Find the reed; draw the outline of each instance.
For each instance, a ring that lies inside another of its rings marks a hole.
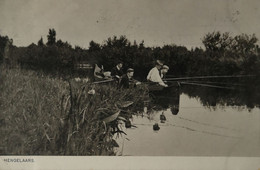
[[[74,80],[66,81],[44,75],[40,75],[35,72],[23,70],[18,68],[14,69],[9,69],[1,65],[0,72],[0,122],[1,120],[0,129],[1,134],[0,145],[0,154],[3,155],[115,155],[114,151],[115,141],[113,141],[113,136],[121,131],[119,119],[106,123],[102,120],[120,110],[120,102],[125,101],[134,101],[133,105],[126,109],[134,113],[138,107],[142,107],[142,102],[146,97],[146,90],[141,87],[130,90],[123,90],[117,89],[114,85],[90,84],[75,82]],[[120,112],[120,117],[131,117],[124,112]],[[95,90],[95,94],[89,94],[89,90]]]

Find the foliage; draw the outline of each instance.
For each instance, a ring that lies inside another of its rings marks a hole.
[[[0,63],[1,63],[5,60],[3,59],[8,59],[9,57],[8,52],[9,54],[9,49],[12,45],[13,41],[11,38],[10,40],[8,36],[1,36],[0,34]]]
[[[44,46],[43,38],[41,37],[42,38],[38,41],[37,45],[40,46]]]
[[[123,61],[123,71],[125,71],[130,67],[135,69],[134,77],[139,80],[145,80],[149,71],[154,65],[154,61],[158,59],[163,60],[165,64],[171,67],[167,75],[172,77],[209,75],[224,75],[253,74],[259,71],[259,62],[260,64],[259,49],[257,42],[258,40],[254,34],[252,35],[243,34],[232,37],[228,32],[223,33],[217,32],[208,33],[203,37],[202,42],[205,46],[205,50],[201,48],[197,48],[189,50],[184,46],[170,45],[165,45],[162,47],[146,47],[143,40],[139,45],[135,40],[133,44],[124,36],[116,36],[110,37],[101,44],[91,41],[88,49],[84,49],[78,46],[73,47],[67,42],[60,40],[56,41],[56,31],[53,29],[49,29],[48,40],[46,47],[41,38],[36,46],[34,43],[27,47],[19,47],[11,46],[9,51],[12,63],[21,64],[23,68],[27,68],[45,72],[49,74],[63,76],[76,76],[78,71],[74,69],[74,65],[78,63],[87,63],[92,65],[96,64],[104,66],[105,71],[110,71],[119,61]],[[92,72],[85,72],[82,76],[91,76]],[[6,41],[2,36],[2,42]],[[4,48],[2,44],[0,48]]]
[[[60,98],[68,92],[68,87],[65,82],[57,79],[53,79],[49,77],[41,76],[37,76],[37,73],[31,71],[27,71],[19,69],[12,69],[10,70],[4,67],[1,67],[1,83],[0,87],[1,91],[0,97],[1,119],[1,125],[0,129],[2,134],[1,141],[1,154],[35,154],[33,155],[42,154],[48,154],[55,146],[51,144],[59,133],[60,122],[64,116],[61,111]]]
[[[114,86],[100,85],[93,86],[90,84],[78,83],[73,80],[69,83],[61,79],[53,78],[31,71],[27,71],[19,68],[15,69],[9,69],[3,66],[0,69],[0,106],[1,110],[0,119],[0,131],[2,135],[0,141],[0,154],[17,155],[109,155],[114,154],[113,148],[114,146],[112,138],[114,133],[120,128],[117,120],[106,125],[102,120],[116,112],[119,108],[119,101],[134,101],[133,108],[129,112],[133,112],[133,109],[138,107],[146,95],[146,90],[137,88],[133,91],[129,90],[117,90]],[[97,92],[93,95],[87,92],[93,88]],[[124,118],[128,115],[120,113]],[[116,102],[118,106],[114,106]]]
[[[49,29],[49,35],[46,37],[48,38],[47,45],[50,46],[55,44],[56,40],[56,33],[55,29]]]

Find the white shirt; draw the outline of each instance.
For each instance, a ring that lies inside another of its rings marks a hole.
[[[163,81],[161,78],[159,71],[157,68],[158,67],[155,67],[151,69],[148,74],[147,79],[147,80],[158,83],[163,86],[167,86]]]

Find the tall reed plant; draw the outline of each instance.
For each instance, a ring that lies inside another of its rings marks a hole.
[[[142,107],[142,101],[147,99],[147,91],[143,87],[131,89],[117,89],[114,84],[96,85],[89,83],[77,82],[73,79],[65,80],[54,78],[44,75],[40,75],[36,72],[15,68],[10,69],[4,66],[0,66],[0,130],[1,134],[0,143],[0,154],[3,155],[114,155],[114,149],[115,144],[112,138],[115,133],[120,132],[118,118],[110,122],[103,121],[120,110],[119,117],[127,117],[125,113],[125,108],[122,109],[122,102],[131,101],[134,103],[127,110],[131,113],[135,112],[138,107]]]

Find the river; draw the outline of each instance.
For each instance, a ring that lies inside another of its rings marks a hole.
[[[123,135],[115,140],[119,143],[119,148],[116,149],[117,155],[130,156],[240,156],[251,157],[260,156],[260,111],[259,107],[254,106],[241,103],[241,97],[237,96],[230,97],[230,95],[224,96],[225,100],[213,94],[212,91],[206,88],[197,92],[201,94],[202,90],[204,95],[191,95],[186,92],[180,91],[164,95],[159,101],[159,108],[153,107],[145,114],[134,115],[130,122],[137,127],[123,128],[127,135]],[[160,116],[163,112],[166,118],[165,122],[160,122]],[[156,131],[152,129],[155,123],[158,123],[160,129]],[[214,96],[215,101],[210,101],[210,96]],[[217,89],[215,92],[219,92]]]

